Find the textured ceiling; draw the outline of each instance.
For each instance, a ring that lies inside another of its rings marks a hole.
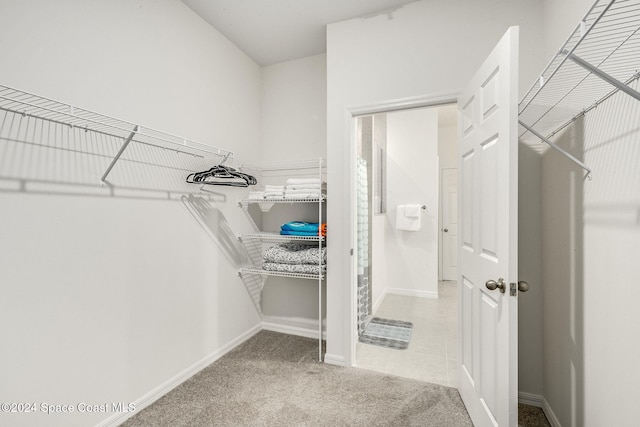
[[[263,66],[305,57],[326,52],[326,25],[348,19],[389,11],[416,0],[191,0],[181,0],[189,7],[230,40],[256,62]]]

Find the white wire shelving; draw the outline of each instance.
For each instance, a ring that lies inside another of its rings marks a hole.
[[[311,203],[317,203],[324,202],[326,199],[325,195],[321,197],[299,198],[268,199],[243,199],[238,201],[238,207],[246,207],[252,204],[257,204],[260,206],[261,210],[265,212],[271,209],[274,204],[288,204]]]
[[[266,270],[258,268],[242,268],[239,274],[256,274],[266,276],[272,276],[285,277],[305,279],[320,280],[324,279],[324,273],[316,274],[299,273],[279,271]]]
[[[552,137],[576,120],[615,94],[621,91],[639,100],[640,93],[628,85],[640,77],[640,0],[596,0],[549,63],[521,100],[518,108],[520,129],[519,138],[528,142],[531,138],[543,141],[585,169],[590,177],[591,171],[584,163],[550,141]]]
[[[322,253],[326,238],[322,236],[305,236],[283,235],[276,232],[262,231],[250,213],[250,208],[253,204],[258,206],[263,215],[270,211],[273,206],[278,205],[287,210],[287,205],[292,205],[292,212],[307,205],[311,210],[307,214],[313,215],[319,224],[323,222],[323,209],[327,199],[321,186],[320,197],[301,198],[263,199],[253,198],[238,200],[238,206],[244,210],[255,232],[239,233],[238,238],[250,252],[254,252],[252,260],[255,265],[239,269],[238,274],[243,279],[260,276],[264,282],[269,277],[283,277],[299,279],[313,280],[317,281],[318,293],[318,360],[323,361],[322,300],[322,289],[326,274],[326,267]],[[283,243],[285,242],[307,243],[310,247],[317,246],[318,250],[318,264],[313,264],[317,269],[318,273],[314,274],[267,270],[260,267],[265,243]],[[326,164],[323,158],[309,160],[255,164],[244,164],[239,167],[242,171],[256,176],[260,185],[271,184],[283,185],[287,178],[318,178],[320,183],[326,182]],[[273,219],[284,213],[280,209],[279,213],[267,214]],[[312,213],[314,206],[318,208],[316,213]]]
[[[304,159],[306,160],[273,162],[263,163],[258,163],[254,164],[250,163],[242,164],[239,169],[246,170],[250,170],[260,174],[263,176],[281,176],[285,173],[291,175],[301,176],[306,175],[317,178],[319,170],[322,175],[326,172],[326,164],[324,159]]]
[[[122,145],[103,174],[100,178],[100,184],[104,185],[109,174],[131,142],[160,148],[201,158],[215,157],[217,163],[224,163],[233,159],[233,152],[158,130],[146,127],[120,119],[108,116],[69,104],[0,84],[0,110],[80,129],[86,132],[94,132],[122,139]]]
[[[273,232],[258,232],[256,233],[241,233],[237,235],[240,240],[249,239],[256,239],[266,243],[273,243],[292,242],[296,241],[305,242],[324,242],[324,236],[307,236],[287,235],[283,235]]]

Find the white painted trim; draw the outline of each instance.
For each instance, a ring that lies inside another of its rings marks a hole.
[[[562,427],[555,414],[548,403],[544,397],[542,399],[542,408],[548,420],[552,427]]]
[[[153,403],[166,394],[229,352],[239,345],[246,341],[262,330],[262,324],[258,324],[212,353],[181,372],[133,402],[135,406],[135,412],[127,413],[118,413],[113,415],[95,426],[97,427],[110,427],[119,425]]]
[[[443,193],[442,189],[443,181],[443,169],[440,165],[440,140],[441,138],[440,125],[438,125],[438,195],[438,226],[437,230],[438,236],[438,282],[442,282],[443,258],[443,248],[442,250],[443,238],[442,234],[443,226]]]
[[[424,291],[408,289],[396,288],[384,288],[380,294],[377,300],[373,302],[372,309],[372,313],[376,313],[382,303],[387,295],[391,294],[395,295],[417,297],[421,298],[438,299],[439,297],[438,293],[433,291]]]
[[[385,290],[387,295],[390,294],[404,296],[408,296],[422,298],[438,299],[439,297],[437,291],[428,291],[411,289],[395,288],[386,288]]]
[[[380,294],[377,300],[373,302],[372,307],[372,314],[377,312],[380,306],[384,300],[387,294],[387,290],[385,287]]]
[[[541,408],[543,407],[543,397],[540,395],[524,392],[518,392],[518,402],[524,404]]]
[[[347,365],[345,358],[337,355],[329,354],[325,354],[324,359],[324,363],[327,364],[339,366],[346,367]]]
[[[402,98],[394,100],[349,108],[348,111],[353,117],[364,115],[382,113],[410,109],[456,103],[460,92],[450,92],[426,96],[421,96]]]
[[[357,122],[352,111],[348,110],[344,114],[345,123],[349,152],[349,198],[350,204],[348,208],[348,217],[350,220],[350,230],[347,231],[350,238],[350,276],[351,292],[349,293],[348,306],[349,317],[343,325],[348,328],[348,336],[347,349],[347,354],[341,356],[342,362],[338,363],[331,363],[343,366],[354,366],[356,359],[356,346],[358,338],[357,304],[358,298],[357,284],[358,258],[357,250],[358,246],[357,223],[357,175],[358,171],[357,162]]]
[[[309,338],[318,339],[318,322],[306,319],[296,319],[293,321],[287,321],[283,318],[265,316],[266,320],[262,322],[262,329],[270,331]],[[323,339],[326,339],[326,332],[323,330]]]

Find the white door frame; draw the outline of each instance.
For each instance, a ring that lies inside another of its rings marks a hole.
[[[431,107],[448,104],[457,103],[460,92],[445,93],[398,99],[356,107],[346,109],[345,114],[346,124],[345,129],[349,129],[349,163],[350,167],[349,178],[349,188],[351,204],[349,208],[350,214],[350,232],[351,246],[355,251],[357,247],[357,223],[356,197],[356,184],[357,138],[355,119],[359,116],[391,112],[424,107]],[[357,289],[357,258],[355,252],[351,258],[351,287],[349,307],[350,315],[350,343],[349,354],[346,359],[351,361],[351,366],[355,366],[356,345],[358,340],[357,324],[355,320],[357,315],[356,299]]]
[[[439,190],[439,208],[438,212],[439,216],[438,225],[439,226],[438,231],[439,238],[438,245],[439,243],[438,252],[438,275],[439,281],[443,281],[444,259],[443,253],[444,239],[443,231],[444,225],[443,221],[444,215],[444,190],[443,192],[444,175],[445,171],[450,170],[457,170],[457,168],[449,167],[443,168],[441,167],[439,171],[439,177],[440,181]]]

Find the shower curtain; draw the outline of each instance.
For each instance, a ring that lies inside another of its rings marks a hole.
[[[357,305],[357,312],[358,332],[360,336],[364,331],[369,313],[369,274],[368,267],[369,263],[368,256],[368,225],[369,221],[368,200],[367,161],[358,156],[357,165]]]

